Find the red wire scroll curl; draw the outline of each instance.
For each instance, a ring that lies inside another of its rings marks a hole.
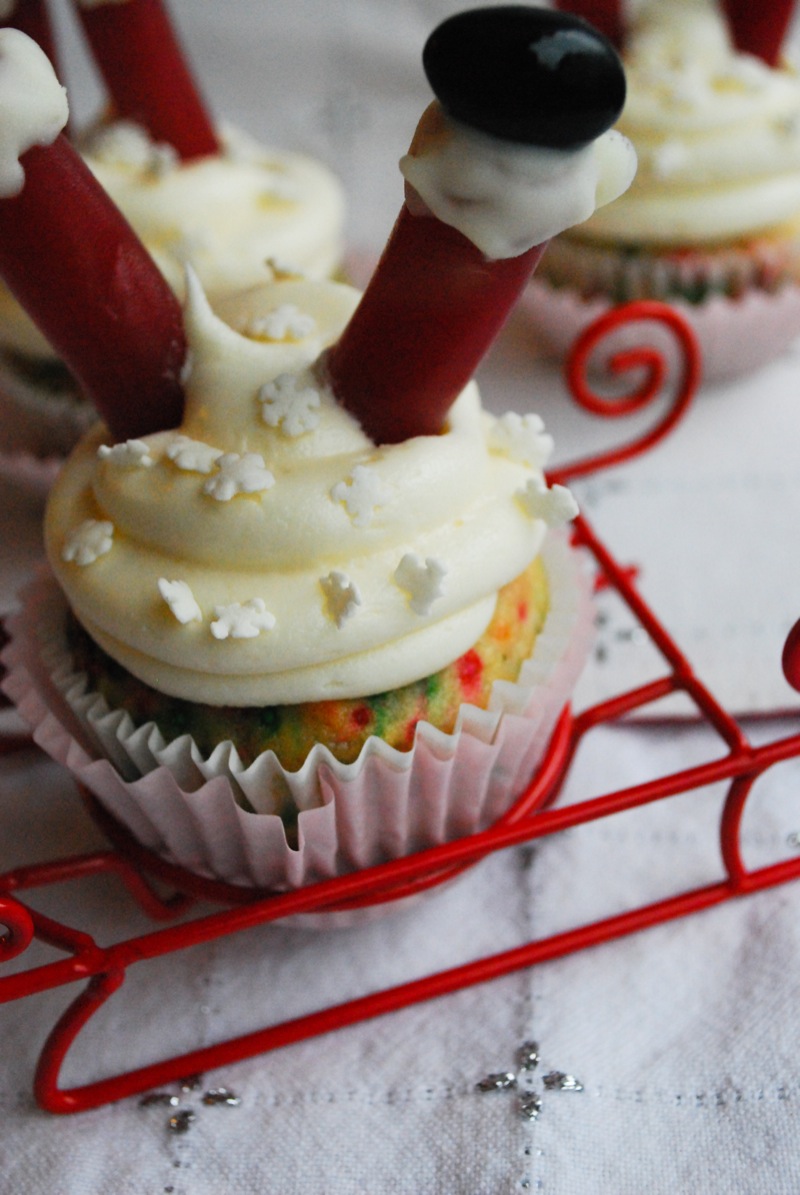
[[[578,405],[593,414],[611,418],[630,415],[643,409],[662,395],[670,370],[664,349],[647,342],[618,350],[605,363],[605,372],[617,376],[636,370],[644,374],[638,386],[628,394],[617,398],[602,397],[593,390],[588,379],[590,363],[603,342],[624,330],[626,339],[633,341],[633,325],[645,323],[655,324],[666,331],[677,352],[677,371],[672,402],[664,415],[653,428],[624,444],[602,453],[570,463],[548,472],[550,482],[563,482],[619,464],[646,451],[666,436],[684,415],[698,388],[701,376],[701,354],[695,335],[686,320],[675,310],[666,304],[651,300],[641,300],[610,309],[582,331],[575,342],[565,364],[566,379],[572,395]]]

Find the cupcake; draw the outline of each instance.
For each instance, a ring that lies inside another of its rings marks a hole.
[[[557,210],[580,210],[625,184],[631,153],[607,128],[616,116],[621,74],[617,58],[582,23],[534,9],[486,9],[452,18],[431,35],[423,61],[439,100],[423,119],[405,163],[406,203],[365,296],[340,283],[286,278],[259,284],[211,307],[196,276],[189,273],[177,416],[172,381],[159,399],[133,410],[109,387],[97,354],[130,360],[127,325],[120,324],[121,345],[95,344],[89,365],[64,328],[98,288],[72,279],[81,298],[69,313],[25,297],[97,402],[105,420],[84,437],[60,473],[48,502],[45,530],[50,573],[39,580],[10,627],[6,687],[38,738],[142,842],[192,870],[242,884],[288,888],[414,851],[486,827],[510,806],[540,761],[585,656],[591,620],[586,581],[561,528],[576,512],[568,490],[547,484],[542,470],[552,445],[536,415],[493,417],[483,410],[471,373],[539,258]],[[571,55],[591,60],[593,84],[554,133],[563,58],[542,52],[563,36]],[[21,155],[26,176],[17,221],[37,199],[41,168],[67,151],[63,145]],[[148,395],[172,371],[172,339],[166,336],[129,394]],[[518,208],[512,245],[491,258],[471,237],[502,236],[507,203]],[[175,296],[166,287],[148,303],[153,324],[173,321]],[[526,123],[518,121],[519,92],[538,95]],[[19,288],[23,265],[0,258],[4,274]],[[435,215],[456,184],[463,202]],[[518,212],[537,190],[545,202],[529,204],[527,225]],[[490,66],[469,65],[477,45]],[[466,211],[471,236],[452,222]],[[0,242],[9,205],[0,200]]]
[[[748,47],[747,5],[730,3],[728,18],[708,0],[648,0],[630,20],[623,47],[629,93],[617,127],[635,144],[639,163],[636,180],[623,198],[554,241],[527,297],[538,336],[550,349],[563,353],[583,327],[610,306],[643,297],[674,303],[699,335],[706,379],[724,379],[752,370],[783,351],[800,331],[800,78],[776,52],[788,11],[783,4],[769,8],[774,40],[769,46],[760,27],[760,40]]]
[[[343,253],[343,194],[339,182],[325,166],[301,154],[264,148],[236,128],[212,125],[161,5],[134,3],[80,6],[82,24],[107,86],[111,102],[108,114],[75,139],[84,159],[139,235],[172,287],[181,292],[185,264],[191,261],[211,299],[268,277],[275,270],[324,278],[338,271]],[[70,371],[7,289],[0,287],[0,412],[3,417],[0,448],[8,454],[27,453],[39,458],[65,455],[95,417]],[[23,3],[9,20],[22,22],[27,12]]]

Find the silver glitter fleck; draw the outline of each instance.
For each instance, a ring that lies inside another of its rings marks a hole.
[[[142,1097],[139,1101],[139,1106],[144,1108],[156,1106],[164,1106],[177,1107],[179,1103],[179,1096],[164,1092],[150,1092]]]
[[[583,1091],[583,1086],[574,1076],[558,1071],[552,1071],[543,1077],[543,1084],[547,1090],[576,1091]]]
[[[202,1103],[209,1106],[218,1105],[237,1106],[241,1104],[241,1098],[225,1087],[207,1090],[202,1097]]]
[[[180,1080],[180,1088],[182,1092],[187,1093],[193,1092],[198,1090],[202,1084],[203,1078],[202,1074],[194,1074],[186,1077]]]
[[[527,1093],[520,1097],[518,1105],[519,1114],[524,1118],[530,1121],[535,1121],[538,1117],[542,1108],[542,1101],[540,1096],[535,1093]]]
[[[533,1071],[537,1066],[540,1060],[539,1047],[537,1042],[531,1040],[527,1040],[522,1043],[517,1052],[517,1063],[519,1068],[524,1071]]]
[[[195,1113],[189,1109],[183,1109],[171,1116],[168,1122],[168,1130],[174,1133],[179,1134],[186,1133],[195,1119]]]
[[[477,1090],[483,1092],[496,1091],[514,1089],[517,1083],[515,1074],[508,1072],[498,1072],[489,1074],[476,1084]]]

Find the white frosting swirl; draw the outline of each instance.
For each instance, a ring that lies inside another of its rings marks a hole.
[[[581,238],[621,243],[672,246],[712,244],[756,235],[796,223],[800,214],[800,77],[787,65],[774,70],[753,56],[734,51],[722,16],[705,0],[659,0],[646,6],[632,31],[625,57],[628,99],[617,127],[634,142],[639,161],[637,177],[627,194],[614,205],[599,212],[577,231]]]
[[[0,34],[0,177],[0,197],[10,197],[20,193],[24,184],[24,173],[19,158],[34,145],[50,145],[68,123],[68,107],[65,89],[59,84],[47,56],[33,40],[16,29],[1,29]]]
[[[224,311],[228,325],[213,315],[196,284],[191,288],[186,320],[192,363],[182,428],[98,454],[106,434],[101,426],[89,434],[66,464],[51,494],[46,519],[47,554],[74,610],[95,639],[130,671],[163,692],[213,704],[269,704],[362,695],[394,687],[438,670],[473,645],[489,622],[499,588],[523,571],[540,549],[547,525],[575,512],[565,490],[547,490],[540,471],[551,445],[536,417],[498,421],[483,412],[473,383],[457,400],[444,433],[377,448],[321,384],[315,363],[321,350],[336,339],[359,298],[350,287],[298,280],[267,284],[230,300]],[[252,338],[270,312],[289,307],[311,317],[300,336],[273,342]]]

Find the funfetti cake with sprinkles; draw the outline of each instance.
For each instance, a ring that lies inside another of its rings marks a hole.
[[[434,844],[490,824],[525,786],[541,757],[585,656],[591,620],[586,582],[562,529],[577,509],[567,490],[548,486],[543,470],[552,446],[539,417],[486,414],[471,375],[557,227],[553,212],[588,208],[628,185],[632,153],[621,137],[607,132],[624,94],[624,79],[612,48],[581,22],[537,9],[486,9],[450,18],[427,43],[425,68],[440,99],[423,121],[404,167],[407,201],[365,296],[342,284],[285,277],[248,289],[211,308],[196,276],[189,274],[177,401],[171,338],[149,356],[132,317],[123,348],[143,380],[132,388],[125,372],[108,386],[115,353],[103,343],[88,354],[68,336],[71,315],[24,295],[84,381],[104,418],[71,454],[52,492],[46,514],[47,553],[53,575],[27,597],[6,655],[9,689],[47,747],[139,838],[193,869],[248,883],[290,886]],[[491,257],[434,205],[455,181],[469,195],[482,149],[487,163],[479,173],[479,224],[502,223],[487,176],[506,176],[513,157],[531,208],[501,252]],[[39,175],[33,169],[12,215],[16,229],[37,209]],[[562,64],[571,78],[588,57],[590,84],[564,111]],[[171,324],[175,299],[166,286],[147,300],[151,319]],[[473,93],[479,66],[481,128],[460,102]],[[23,293],[30,275],[0,257],[5,274]],[[469,142],[460,181],[451,148]],[[67,168],[64,145],[52,147],[54,167]],[[74,307],[91,313],[95,286]],[[52,151],[45,147],[33,162],[45,169]],[[435,159],[449,146],[443,173]]]

